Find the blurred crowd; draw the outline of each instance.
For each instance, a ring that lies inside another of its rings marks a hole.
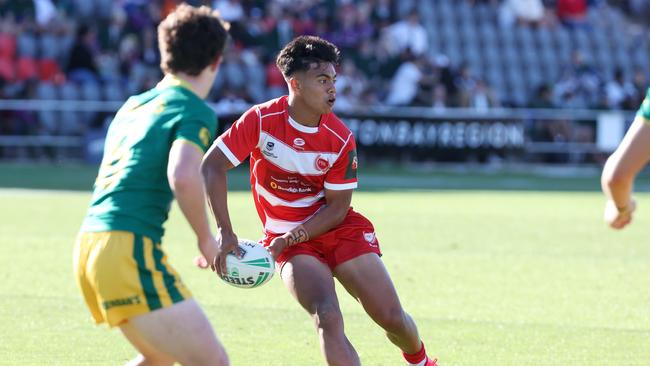
[[[616,68],[612,74],[598,69],[577,50],[560,62],[564,65],[559,74],[541,77],[533,85],[530,81],[512,97],[507,83],[493,85],[484,68],[477,68],[458,55],[445,52],[433,38],[436,28],[426,23],[438,18],[441,5],[488,11],[486,21],[500,30],[529,28],[541,34],[539,29],[589,29],[596,26],[589,14],[614,12],[624,14],[630,32],[646,35],[650,4],[642,0],[607,1],[603,0],[426,0],[227,0],[199,1],[185,0],[192,5],[208,5],[220,11],[224,19],[231,23],[232,42],[223,62],[221,71],[209,98],[220,112],[238,111],[249,105],[286,93],[285,82],[273,63],[278,50],[297,34],[314,34],[330,40],[342,49],[343,59],[338,71],[336,108],[342,109],[373,105],[429,107],[438,110],[453,107],[484,109],[503,107],[635,109],[642,99],[647,85],[647,68]],[[127,96],[150,88],[161,78],[156,41],[156,26],[180,0],[0,0],[0,99],[122,100]]]

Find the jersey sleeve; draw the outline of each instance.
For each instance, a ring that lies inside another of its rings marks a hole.
[[[637,113],[638,116],[642,116],[646,121],[648,123],[650,123],[650,87],[647,92],[646,96],[639,109]]]
[[[260,120],[258,108],[251,108],[240,117],[231,127],[218,137],[215,143],[234,166],[238,166],[254,149],[258,144],[260,133]]]
[[[344,147],[341,153],[328,172],[325,178],[324,188],[330,190],[345,190],[357,188],[357,170],[358,162],[354,137],[350,135],[349,140]]]
[[[182,120],[175,132],[174,138],[173,140],[183,139],[188,141],[195,145],[204,153],[205,153],[211,144],[216,132],[216,117],[214,121],[210,121],[198,119]]]

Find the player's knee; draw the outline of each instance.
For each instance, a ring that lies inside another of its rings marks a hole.
[[[318,304],[315,308],[313,315],[316,327],[325,331],[335,330],[340,328],[343,323],[342,315],[337,305],[333,303],[327,302],[326,303]]]
[[[174,364],[174,360],[166,356],[160,355],[149,354],[145,355],[141,354],[135,358],[127,363],[126,366],[141,366],[145,365],[150,366],[171,366]]]
[[[385,330],[389,332],[396,332],[404,328],[406,323],[406,315],[401,307],[397,306],[393,306],[382,309],[373,316],[374,320]]]
[[[202,352],[198,352],[188,356],[186,360],[180,362],[184,365],[193,366],[229,366],[229,360],[224,350],[222,349],[207,349]]]

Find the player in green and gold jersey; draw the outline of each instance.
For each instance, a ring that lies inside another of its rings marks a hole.
[[[650,160],[650,87],[647,92],[646,97],[637,113],[636,117],[616,151],[610,156],[603,170],[601,181],[603,191],[607,197],[607,201],[604,214],[605,220],[612,228],[621,229],[631,222],[633,214],[636,208],[636,201],[632,198],[633,184],[636,176]]]
[[[215,79],[228,36],[226,24],[221,21],[217,13],[206,7],[197,8],[182,4],[158,26],[158,37],[161,54],[161,66],[166,76],[156,87],[142,94],[129,98],[113,119],[107,134],[104,155],[95,184],[92,200],[74,248],[74,268],[78,284],[95,322],[119,328],[140,354],[129,364],[168,365],[179,362],[185,365],[228,365],[228,359],[207,318],[175,271],[169,264],[160,243],[172,200],[176,198],[183,213],[196,235],[202,257],[213,258],[220,254],[220,247],[209,227],[206,211],[204,190],[199,170],[202,157],[214,138],[217,128],[216,115],[204,101]]]

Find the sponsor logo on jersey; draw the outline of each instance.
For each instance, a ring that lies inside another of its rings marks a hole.
[[[328,160],[324,157],[319,155],[316,159],[315,162],[315,166],[317,170],[324,172],[329,168],[329,164]]]
[[[296,147],[301,148],[305,145],[305,141],[301,138],[295,138],[293,142],[293,145]]]
[[[364,239],[371,245],[369,246],[377,247],[376,238],[376,236],[374,232],[363,232]]]
[[[203,145],[203,147],[205,147],[209,146],[211,137],[208,129],[204,127],[202,127],[199,133],[199,138],[201,141]]]
[[[137,304],[141,304],[141,301],[139,295],[136,295],[125,298],[115,299],[105,301],[102,303],[102,307],[106,310],[107,310],[113,307]]]
[[[275,143],[271,141],[270,141],[266,143],[265,147],[262,151],[263,154],[269,157],[275,158],[279,158],[278,157],[276,154],[272,153],[273,148],[274,150]]]
[[[303,187],[290,187],[284,186],[273,181],[272,180],[269,184],[272,189],[292,193],[311,193],[313,192],[313,188],[311,186],[307,186],[303,184]]]
[[[357,156],[356,149],[348,152],[348,163],[345,174],[344,179],[353,179],[357,177],[358,160]]]

